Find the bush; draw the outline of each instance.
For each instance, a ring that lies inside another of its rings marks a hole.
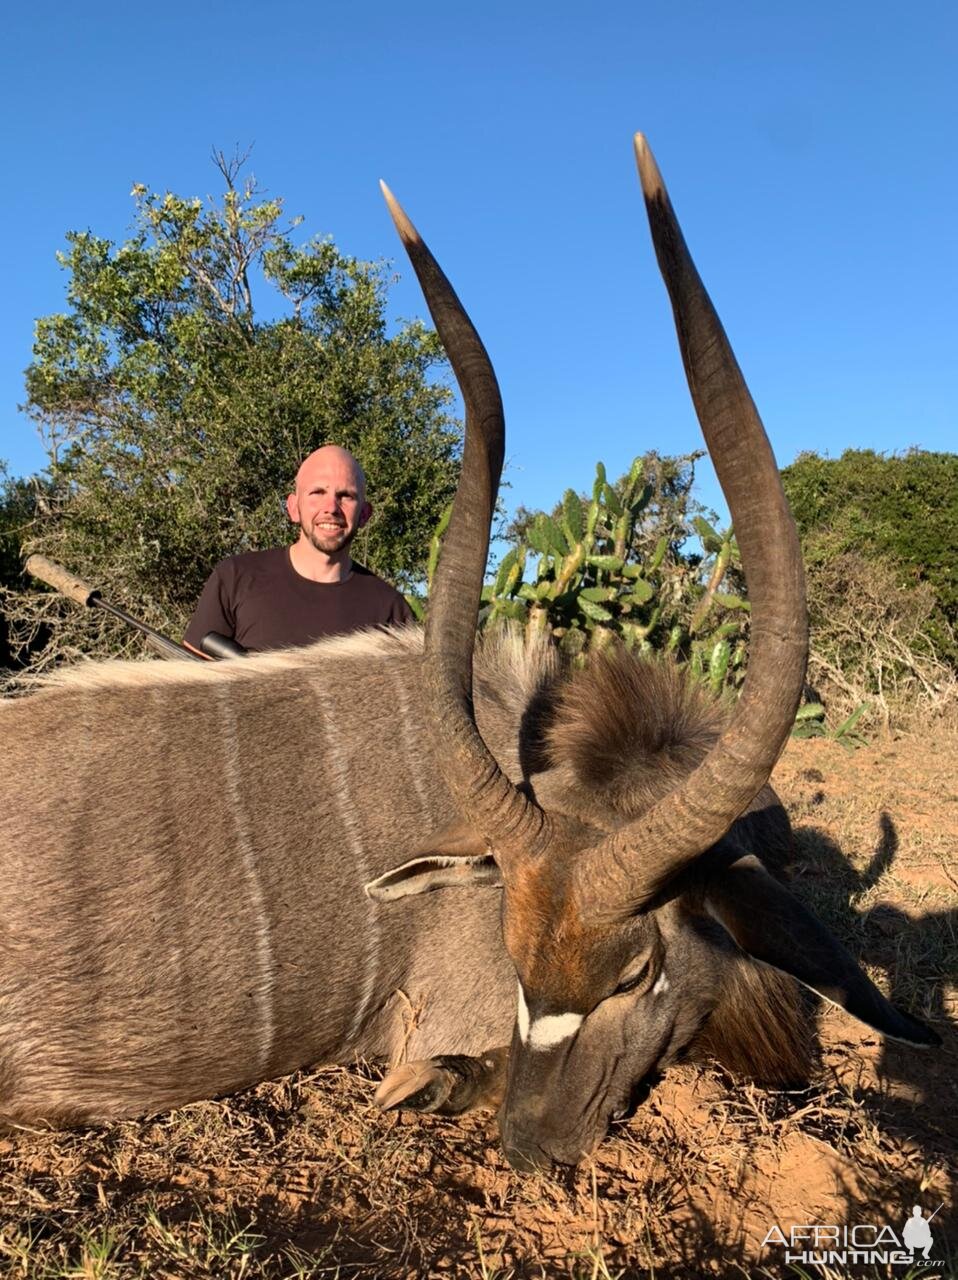
[[[837,459],[823,458],[813,453],[803,453],[782,474],[784,487],[800,530],[807,563],[816,565],[834,561],[847,554],[882,563],[877,575],[897,591],[925,585],[931,590],[921,595],[924,634],[933,642],[937,655],[958,668],[958,455],[912,450],[889,458],[869,450],[848,450]]]
[[[38,500],[43,501],[38,484],[27,480],[10,478],[5,463],[0,459],[0,602],[4,590],[18,590],[22,583],[23,546],[35,524]],[[14,643],[5,615],[0,611],[0,670],[14,666]]]
[[[901,587],[897,567],[879,559],[869,559],[856,552],[848,552],[808,563],[806,571],[811,635],[808,678],[835,723],[867,704],[866,719],[888,727],[956,707],[958,688],[953,669],[940,656],[935,646],[941,621],[936,595],[930,583]]]

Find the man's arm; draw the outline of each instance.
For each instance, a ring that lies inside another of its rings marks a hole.
[[[205,585],[185,633],[183,642],[186,647],[204,657],[210,657],[200,650],[201,640],[212,631],[231,639],[235,639],[235,617],[221,562],[213,571]]]
[[[393,626],[404,626],[416,620],[409,606],[403,596],[397,592],[396,598],[390,613],[388,625]]]

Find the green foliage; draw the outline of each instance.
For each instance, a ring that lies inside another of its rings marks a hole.
[[[641,652],[665,651],[689,662],[693,672],[717,693],[742,681],[747,638],[748,604],[741,594],[737,550],[731,530],[721,534],[699,513],[688,521],[694,457],[668,460],[649,455],[635,459],[627,475],[610,485],[603,464],[598,462],[591,496],[579,496],[570,488],[552,514],[522,512],[512,528],[519,539],[500,562],[495,581],[484,590],[483,626],[491,626],[504,619],[519,622],[531,632],[548,631],[563,650],[573,655],[606,646],[614,636]],[[693,554],[682,548],[693,528],[703,550]]]
[[[422,577],[429,535],[454,486],[460,432],[449,414],[450,392],[432,376],[444,363],[437,336],[417,322],[387,332],[385,268],[342,255],[327,238],[295,244],[279,199],[263,199],[253,181],[239,182],[240,162],[216,158],[225,190],[217,203],[134,187],[135,221],[131,238],[117,245],[88,231],[70,233],[60,260],[68,275],[66,312],[39,320],[27,383],[27,407],[46,435],[50,456],[48,513],[39,523],[29,547],[63,563],[152,624],[176,633],[184,626],[212,564],[228,554],[292,540],[282,504],[301,458],[328,440],[352,449],[367,471],[376,516],[354,545],[356,557],[401,586]],[[63,612],[58,632],[59,653],[122,648],[130,639],[111,624],[94,625],[79,611]],[[7,602],[22,633],[37,621],[37,601],[23,595]]]
[[[868,703],[860,703],[852,713],[833,729],[828,729],[825,707],[819,702],[808,702],[800,707],[796,715],[792,736],[798,738],[829,738],[837,742],[848,750],[855,750],[866,744],[866,739],[857,731],[856,727],[868,709]]]
[[[899,588],[928,584],[937,601],[927,629],[939,653],[957,665],[958,653],[954,632],[958,626],[958,455],[914,450],[890,458],[869,450],[848,450],[835,460],[804,452],[782,474],[784,486],[801,534],[807,562],[812,569],[849,552],[870,561],[881,560],[893,568]]]
[[[643,477],[643,490],[648,489],[645,499],[631,523],[631,539],[627,551],[635,561],[644,561],[653,556],[661,539],[665,537],[668,554],[677,555],[693,530],[694,519],[703,515],[714,517],[714,513],[706,512],[692,496],[696,461],[704,455],[699,450],[683,456],[662,456],[651,450],[636,460],[629,474],[608,485],[604,466],[600,465],[604,497],[613,516],[620,520],[625,515],[622,492],[633,472]],[[529,529],[543,514],[520,506],[504,537],[514,544],[526,541]],[[569,519],[572,504],[567,495],[552,512],[552,520],[559,522]],[[587,522],[589,506],[595,496],[594,487],[591,495],[579,495],[575,500],[581,509],[578,519]]]

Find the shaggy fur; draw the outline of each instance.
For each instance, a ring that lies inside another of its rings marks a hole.
[[[809,999],[794,979],[766,966],[761,966],[740,953],[730,954],[724,970],[719,1003],[691,1046],[690,1056],[699,1061],[714,1059],[731,1072],[773,1087],[797,1087],[807,1082],[813,1058],[814,1024]]]

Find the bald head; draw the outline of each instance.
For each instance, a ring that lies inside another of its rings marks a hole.
[[[311,548],[326,558],[348,561],[348,548],[357,531],[367,523],[372,509],[366,500],[364,472],[358,462],[348,451],[337,445],[325,445],[312,453],[302,462],[296,476],[294,492],[288,496],[286,505],[289,518],[301,527],[300,545],[305,553]]]
[[[365,501],[366,484],[365,475],[359,463],[349,451],[337,445],[329,444],[316,449],[303,460],[297,472],[294,484],[294,488],[297,493],[304,487],[309,485],[314,475],[323,473],[333,467],[351,470],[354,486],[361,497]]]

